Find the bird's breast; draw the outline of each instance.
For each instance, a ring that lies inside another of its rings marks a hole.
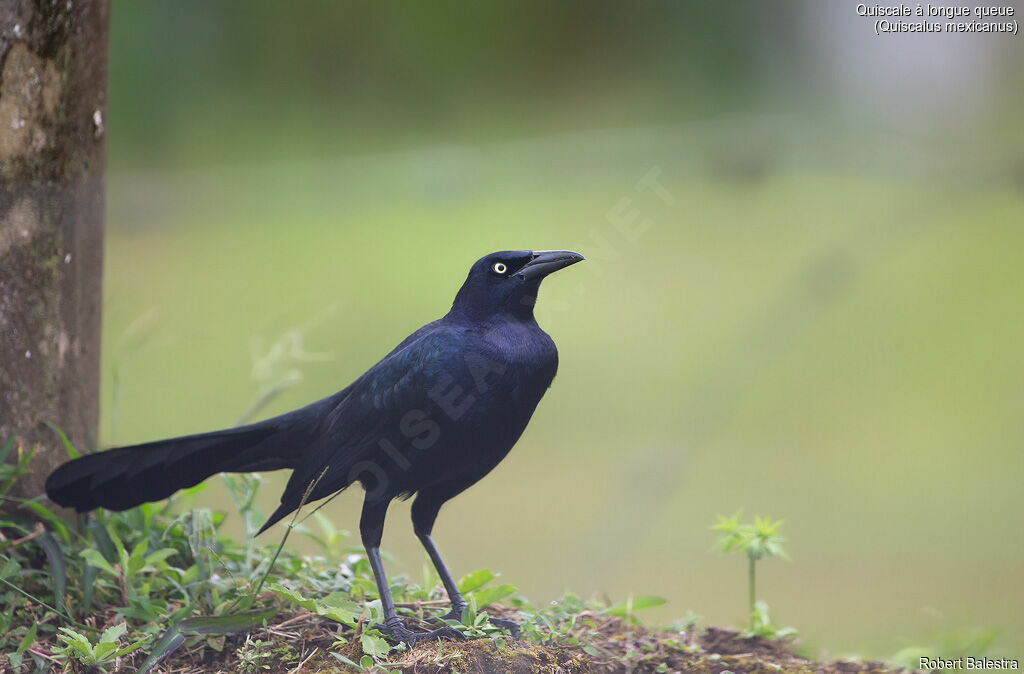
[[[406,466],[396,477],[395,493],[416,491],[433,485],[458,483],[468,487],[500,462],[518,440],[555,375],[559,358],[552,339],[538,327],[514,322],[464,328],[437,343],[441,346],[424,356],[420,386],[405,392],[409,398],[398,405],[405,413],[391,413],[390,418],[397,419],[397,430],[386,431],[387,438]],[[374,450],[379,461],[388,461],[390,457]],[[381,395],[383,400],[398,403],[398,399]],[[374,446],[381,446],[377,437]]]
[[[551,338],[538,327],[513,323],[490,330],[483,339],[485,356],[490,359],[493,367],[489,370],[493,378],[488,382],[486,391],[480,390],[481,398],[487,402],[480,407],[488,418],[479,420],[494,430],[502,429],[508,436],[508,441],[515,443],[556,374],[558,361],[557,351]]]
[[[558,358],[556,346],[550,336],[534,324],[512,322],[494,327],[485,336],[486,343],[490,345],[499,360],[507,366],[511,381],[521,386],[526,385],[541,384],[545,390],[557,371]]]

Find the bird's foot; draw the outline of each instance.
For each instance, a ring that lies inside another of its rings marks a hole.
[[[427,632],[413,632],[406,627],[400,618],[395,617],[388,620],[386,624],[375,624],[377,629],[397,643],[404,643],[410,648],[414,647],[416,643],[423,641],[429,641],[437,639],[446,639],[456,641],[461,641],[467,639],[460,631],[450,626],[446,626]]]
[[[489,617],[490,623],[511,633],[513,639],[518,640],[521,632],[520,625],[514,621],[506,619],[493,617]],[[438,617],[426,618],[427,622],[435,623],[452,620],[461,622],[463,611],[466,605],[453,605],[452,609],[447,613]]]
[[[521,629],[519,624],[517,622],[507,619],[493,617],[489,617],[489,622],[494,625],[508,631],[514,640],[519,640]]]

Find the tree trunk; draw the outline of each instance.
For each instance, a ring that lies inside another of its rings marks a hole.
[[[20,494],[29,498],[42,492],[47,473],[68,457],[56,434],[46,425],[47,421],[63,429],[78,449],[95,447],[98,410],[103,201],[104,131],[107,72],[108,0],[0,0],[0,446],[16,435],[18,447],[35,450],[30,475],[17,483]]]

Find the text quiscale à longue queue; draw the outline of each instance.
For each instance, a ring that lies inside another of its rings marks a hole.
[[[948,19],[973,16],[977,18],[994,17],[1010,17],[1015,15],[1015,8],[1011,5],[991,6],[948,6],[917,3],[912,5],[903,4],[897,5],[885,5],[860,3],[856,7],[857,14],[861,16],[882,17],[907,17],[918,16],[939,17]]]

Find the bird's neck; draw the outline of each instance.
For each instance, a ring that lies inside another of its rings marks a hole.
[[[448,320],[456,322],[474,325],[507,322],[530,324],[536,324],[532,308],[514,311],[502,310],[496,311],[492,310],[488,311],[468,310],[463,307],[453,306],[447,316]]]
[[[512,294],[496,305],[492,298],[481,297],[473,288],[463,287],[456,296],[449,314],[454,319],[461,319],[476,323],[500,320],[520,321],[530,323],[535,322],[534,315],[534,306],[536,302],[536,290],[531,288],[532,292]]]

